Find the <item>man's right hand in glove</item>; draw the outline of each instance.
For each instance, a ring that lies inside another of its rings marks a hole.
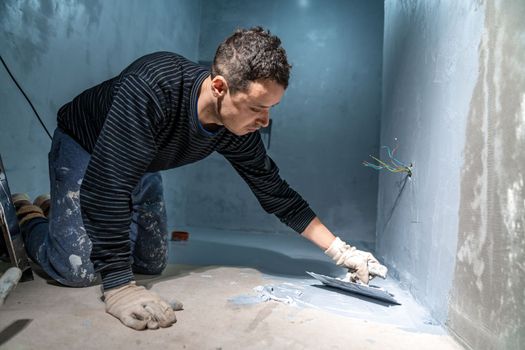
[[[172,307],[154,292],[148,290],[141,286],[137,286],[135,282],[117,288],[109,290],[104,293],[104,299],[106,306],[106,312],[116,317],[125,325],[136,330],[149,329],[156,329],[160,327],[168,327],[176,322],[176,317]]]
[[[384,265],[380,264],[376,258],[371,253],[359,250],[347,244],[338,237],[337,236],[325,252],[325,254],[332,258],[337,265],[346,267],[350,270],[346,278],[353,282],[368,284],[370,279],[376,276],[386,278],[387,269]]]

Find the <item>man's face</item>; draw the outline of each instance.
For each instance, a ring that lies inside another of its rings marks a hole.
[[[284,87],[274,81],[268,80],[260,80],[251,83],[245,91],[237,92],[232,95],[228,90],[219,103],[218,111],[221,122],[228,130],[237,135],[241,136],[255,131],[262,127],[268,126],[269,122],[269,109],[279,103],[284,93]]]

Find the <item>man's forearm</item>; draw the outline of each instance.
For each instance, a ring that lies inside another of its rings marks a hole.
[[[315,244],[319,247],[324,250],[328,249],[331,243],[334,241],[335,237],[325,225],[320,221],[317,216],[306,228],[301,234],[301,235],[309,240]]]

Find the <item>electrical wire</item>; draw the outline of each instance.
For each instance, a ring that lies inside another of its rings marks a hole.
[[[394,157],[397,147],[393,151],[387,146],[382,146],[381,149],[386,149],[388,154],[389,159],[391,164],[387,164],[386,162],[371,155],[369,156],[379,164],[373,164],[367,161],[363,161],[363,165],[374,169],[379,171],[385,169],[393,173],[407,173],[410,178],[412,175],[412,164],[408,165]]]
[[[52,139],[52,137],[49,131],[43,122],[40,116],[36,110],[34,106],[27,95],[11,72],[1,55],[0,54],[0,59],[5,69],[11,78],[25,98],[28,103],[42,126],[50,139]]]

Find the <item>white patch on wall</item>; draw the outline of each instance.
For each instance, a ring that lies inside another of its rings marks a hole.
[[[520,109],[517,116],[516,116],[518,120],[518,125],[516,129],[516,136],[517,140],[521,141],[525,141],[525,92],[522,96],[521,104]]]
[[[484,242],[480,242],[478,239],[477,234],[469,234],[462,245],[458,251],[457,257],[459,261],[468,263],[468,265],[472,267],[473,272],[476,277],[476,281],[475,283],[479,291],[483,290],[483,285],[481,277],[485,269],[485,264],[483,259],[481,256],[481,252]]]
[[[326,29],[322,30],[310,30],[306,35],[307,39],[314,45],[320,48],[325,47],[326,45],[326,41],[328,41],[330,37],[334,37],[334,31],[329,29]]]
[[[511,187],[507,189],[507,198],[506,209],[504,212],[504,220],[506,227],[511,234],[517,234],[516,229],[518,229],[520,225],[519,220],[519,215],[523,212],[523,208],[525,205],[520,205],[522,200],[525,204],[525,199],[521,198],[521,194],[523,187],[523,178],[521,174],[519,174],[519,180],[514,182]]]
[[[501,97],[502,85],[506,80],[502,78],[506,75],[502,72],[504,64],[504,58],[503,47],[502,43],[504,38],[505,32],[504,30],[498,30],[496,34],[494,52],[494,71],[493,75],[494,87],[494,105],[496,113],[501,113],[502,109]]]
[[[523,234],[523,224],[525,221],[525,198],[523,197],[524,183],[523,175],[519,174],[518,179],[507,189],[506,202],[502,211],[504,223],[511,243],[509,251],[509,261],[513,266],[518,267],[525,271],[525,266],[515,266],[520,263],[518,257],[523,256],[525,248],[520,244],[511,244],[514,243],[520,242],[520,238]]]
[[[310,3],[309,5],[309,0],[298,0],[298,4],[300,6],[298,7],[305,8],[309,7]]]

